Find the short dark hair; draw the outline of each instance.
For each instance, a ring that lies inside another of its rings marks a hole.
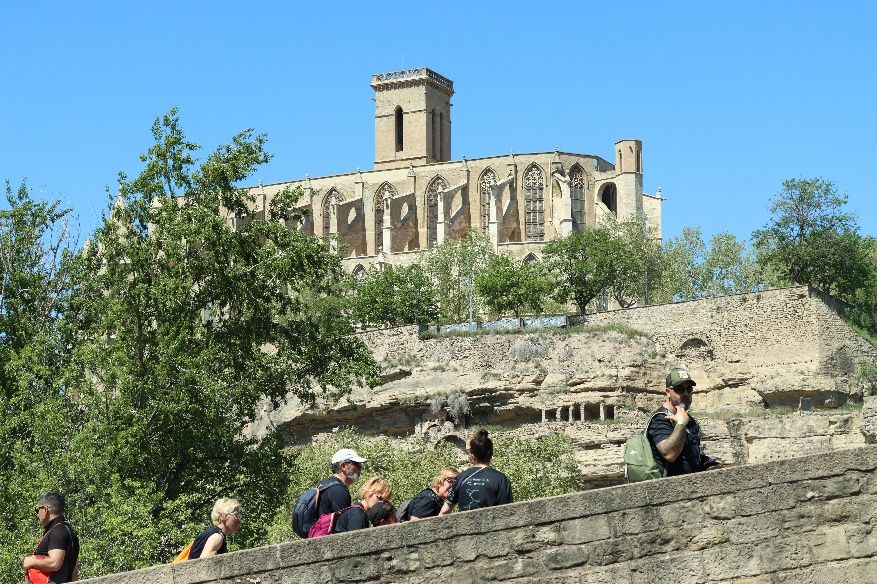
[[[493,453],[493,444],[486,430],[482,429],[476,432],[470,437],[469,444],[469,450],[478,463],[488,464],[491,461]]]
[[[341,465],[345,463],[343,462],[344,461],[336,463],[332,463],[331,467],[331,471],[333,474],[337,474],[341,469]]]
[[[52,514],[63,514],[66,510],[66,500],[63,494],[57,491],[48,491],[41,494],[38,503],[39,506],[46,506]]]
[[[369,520],[373,526],[378,526],[384,521],[396,512],[395,508],[391,502],[387,501],[380,501],[368,509],[367,514]]]

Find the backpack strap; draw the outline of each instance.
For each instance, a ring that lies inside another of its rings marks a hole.
[[[662,411],[663,407],[662,405],[662,409],[660,409],[654,413],[650,417],[644,429],[643,433],[648,439],[648,430],[653,419],[658,415],[662,415],[667,416],[667,413],[664,411]]]

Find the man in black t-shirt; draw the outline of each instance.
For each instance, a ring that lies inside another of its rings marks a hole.
[[[701,448],[699,423],[687,413],[692,401],[692,394],[696,384],[687,371],[682,369],[670,371],[666,378],[665,401],[653,417],[647,430],[647,435],[656,461],[660,462],[666,471],[666,476],[673,476],[703,471],[712,466],[717,465],[717,461],[703,454]]]
[[[77,534],[70,526],[65,517],[66,503],[64,496],[57,491],[50,491],[41,495],[36,507],[37,518],[45,531],[33,554],[24,558],[22,565],[25,570],[37,570],[50,574],[50,582],[60,584],[78,580],[78,568],[79,542]]]
[[[351,497],[348,487],[359,479],[362,465],[367,459],[360,456],[354,449],[339,449],[333,456],[331,460],[333,474],[319,483],[319,492],[318,515],[320,516],[343,509],[351,505]]]

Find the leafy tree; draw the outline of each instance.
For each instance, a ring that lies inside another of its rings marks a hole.
[[[779,196],[770,202],[771,219],[766,227],[753,233],[759,263],[778,272],[783,278],[795,283],[812,285],[826,292],[847,298],[867,282],[869,265],[864,240],[856,233],[857,228],[854,216],[845,210],[847,196],[839,193],[832,182],[818,178],[786,180]]]
[[[513,313],[518,319],[525,310],[539,313],[554,287],[553,280],[542,263],[527,264],[513,261],[504,255],[492,255],[489,260],[487,266],[476,279],[476,291],[493,313],[498,314]]]
[[[376,367],[366,347],[355,337],[341,296],[343,276],[340,260],[317,239],[285,226],[302,218],[293,208],[299,192],[284,191],[273,199],[265,221],[242,222],[238,229],[231,228],[227,216],[245,216],[253,200],[237,185],[268,159],[263,136],[244,131],[196,165],[197,144],[187,141],[173,109],[153,124],[155,143],[141,159],[146,165],[134,181],[120,175],[120,193],[83,256],[83,277],[74,295],[71,316],[79,330],[67,384],[82,413],[70,449],[88,463],[86,469],[71,462],[66,488],[90,517],[82,531],[90,542],[82,567],[86,575],[166,561],[197,527],[208,521],[210,505],[218,496],[238,496],[247,512],[238,543],[259,542],[289,481],[282,440],[275,432],[258,442],[243,433],[267,399],[277,405],[290,393],[308,403],[320,395],[337,396],[374,375]],[[122,555],[113,552],[127,541],[119,535],[133,525],[139,536]],[[119,524],[119,514],[102,515],[94,510],[121,506],[124,526]],[[99,558],[116,556],[121,564],[109,566]]]
[[[69,358],[68,346],[73,340],[63,321],[76,273],[75,242],[68,228],[69,211],[56,201],[35,200],[25,182],[16,189],[6,182],[5,204],[0,210],[0,506],[6,529],[0,531],[0,582],[21,581],[21,559],[33,549],[41,531],[32,509],[39,492],[58,486],[57,460],[66,448],[70,433],[69,417],[78,413],[78,405],[70,400],[61,374]]]
[[[600,226],[596,228],[574,233],[564,238],[552,240],[544,248],[544,256],[549,269],[553,272],[557,279],[555,298],[561,302],[572,300],[576,305],[580,314],[584,314],[588,304],[611,287],[616,281],[618,274],[617,259],[623,252],[619,242],[606,227]]]
[[[620,255],[615,258],[616,277],[609,290],[610,294],[622,307],[627,308],[639,302],[648,305],[653,290],[660,289],[664,262],[660,247],[648,225],[645,216],[641,215],[619,222],[613,215],[609,215],[603,223],[620,245]]]
[[[478,308],[474,294],[475,281],[487,263],[487,259],[494,254],[489,240],[477,229],[470,229],[460,240],[446,239],[439,245],[427,252],[423,261],[423,268],[434,283],[441,317],[450,321],[461,321],[468,318],[470,302],[473,306],[473,312],[477,312]]]
[[[663,253],[664,278],[660,289],[654,297],[661,302],[681,301],[750,291],[776,281],[766,272],[758,268],[745,242],[739,240],[732,234],[723,232],[714,236],[708,244],[704,242],[700,228],[685,227],[679,237],[665,241]]]
[[[430,279],[419,265],[402,267],[387,266],[383,271],[373,266],[356,285],[355,308],[356,316],[361,323],[376,325],[387,323],[395,325],[425,323],[432,321],[438,317],[438,308],[435,296],[435,289]]]

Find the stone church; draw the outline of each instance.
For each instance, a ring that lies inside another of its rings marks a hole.
[[[259,186],[250,189],[256,198],[255,217],[261,216],[274,195],[287,187],[304,189],[299,204],[311,210],[301,229],[327,238],[342,255],[345,267],[356,274],[375,264],[407,265],[416,262],[420,252],[441,243],[446,238],[459,238],[470,228],[480,229],[489,238],[495,250],[518,260],[539,261],[545,242],[595,225],[608,213],[623,219],[642,212],[658,238],[661,232],[661,196],[643,194],[642,142],[634,139],[616,141],[614,164],[596,155],[552,151],[452,160],[451,98],[454,93],[453,82],[430,69],[422,68],[372,75],[375,106],[375,169]]]

